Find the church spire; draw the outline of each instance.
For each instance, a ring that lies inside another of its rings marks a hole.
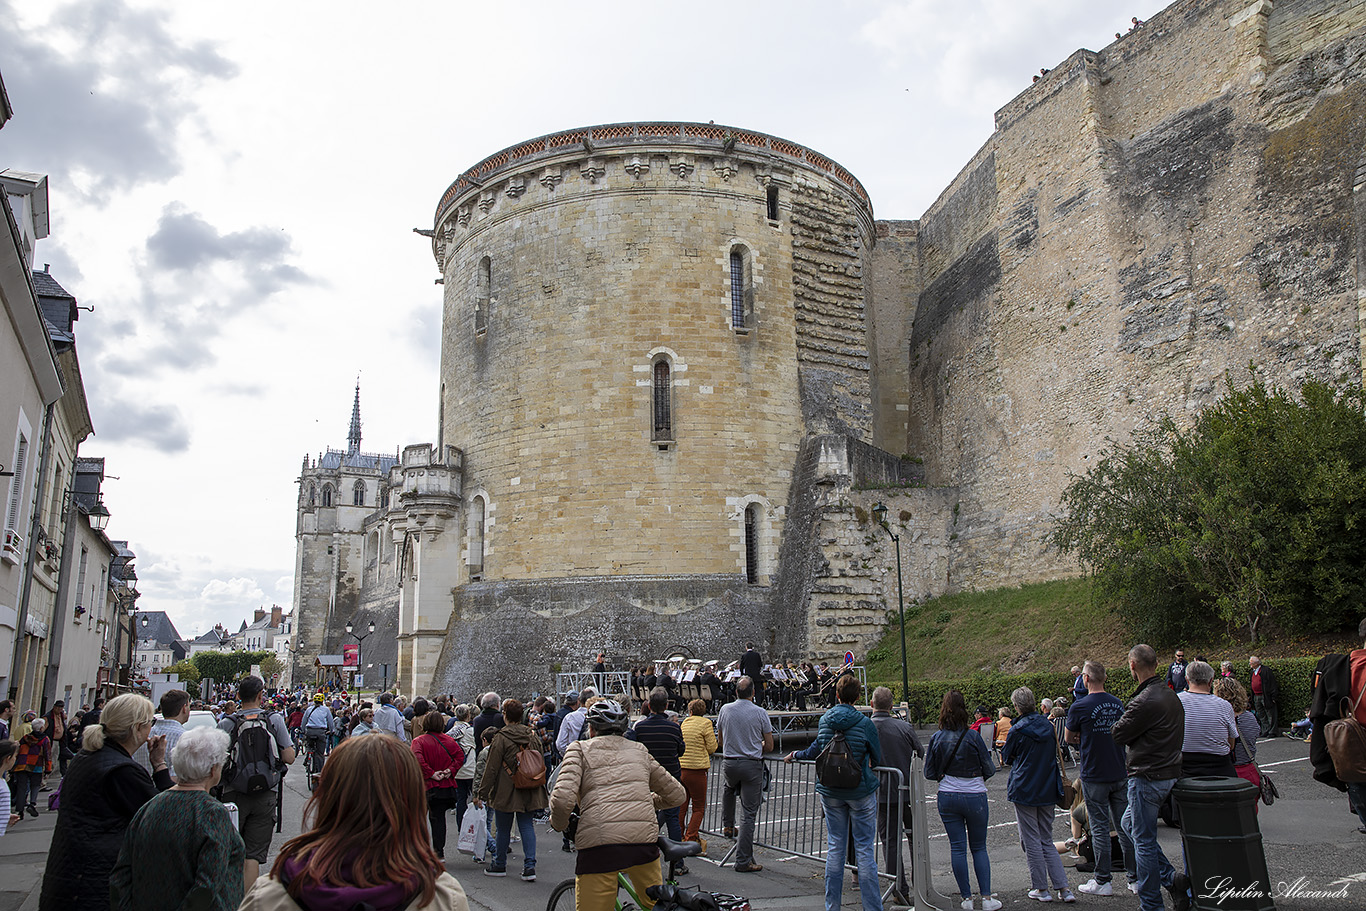
[[[352,415],[348,435],[348,454],[354,455],[359,453],[361,444],[361,426],[359,392],[359,380],[357,379],[355,390],[355,396]]]

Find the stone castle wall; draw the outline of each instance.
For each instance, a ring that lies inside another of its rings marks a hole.
[[[1102,52],[1079,51],[997,113],[997,132],[918,223],[917,254],[923,285],[910,318],[908,452],[924,456],[930,481],[962,490],[954,584],[978,588],[1051,577],[1073,569],[1045,544],[1059,494],[1072,472],[1084,472],[1109,438],[1124,439],[1165,412],[1187,417],[1219,397],[1225,373],[1242,382],[1250,362],[1271,381],[1293,385],[1307,378],[1360,379],[1361,353],[1354,188],[1366,122],[1366,9],[1359,3],[1329,5],[1311,0],[1264,3],[1182,0]]]

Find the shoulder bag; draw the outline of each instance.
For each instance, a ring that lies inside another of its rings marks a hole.
[[[1339,780],[1349,783],[1366,782],[1366,729],[1354,716],[1366,692],[1366,681],[1354,702],[1348,709],[1346,696],[1342,697],[1340,707],[1343,716],[1324,725],[1324,735],[1328,753],[1333,761],[1334,771]]]
[[[1055,736],[1055,752],[1057,760],[1058,772],[1062,795],[1058,800],[1056,805],[1059,809],[1070,810],[1076,798],[1076,790],[1066,776],[1063,765],[1060,743]]]

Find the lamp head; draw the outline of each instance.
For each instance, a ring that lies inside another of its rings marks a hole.
[[[879,501],[872,506],[872,513],[875,521],[884,527],[887,527],[887,517],[888,509],[884,502]]]
[[[110,513],[104,505],[101,495],[95,505],[88,513],[90,524],[94,530],[102,532],[106,527],[110,517]]]
[[[368,633],[373,633],[375,630],[375,624],[372,619],[368,625]]]
[[[353,625],[351,621],[347,621],[344,627],[346,633],[351,634],[353,630]]]

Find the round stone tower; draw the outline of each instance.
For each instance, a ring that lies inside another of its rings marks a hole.
[[[801,654],[807,627],[803,591],[809,540],[790,540],[803,476],[815,476],[819,456],[808,443],[818,437],[866,438],[871,417],[863,264],[874,237],[871,204],[859,182],[839,165],[800,145],[762,134],[710,124],[632,123],[584,128],[548,135],[500,152],[469,169],[442,194],[431,241],[445,285],[438,452],[452,445],[463,452],[460,564],[434,689],[474,676],[482,684],[542,687],[553,664],[580,670],[602,648],[619,664],[680,650],[729,660],[748,637],[770,654]]]

